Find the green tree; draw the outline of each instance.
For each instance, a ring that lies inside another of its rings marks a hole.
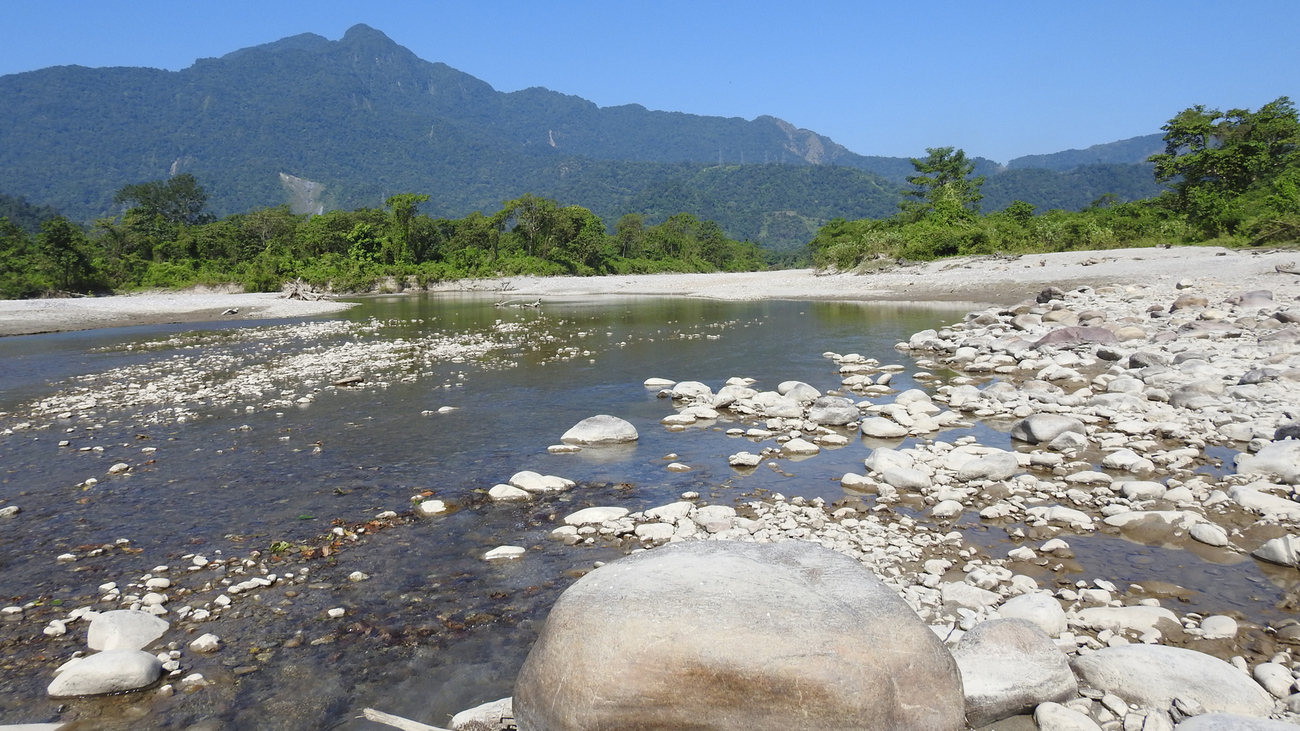
[[[633,258],[641,255],[645,236],[645,228],[644,217],[638,213],[628,213],[621,217],[616,225],[616,238],[619,255],[626,258]]]
[[[1242,197],[1256,191],[1262,197],[1269,186],[1286,172],[1300,165],[1300,124],[1295,106],[1288,97],[1283,96],[1253,112],[1246,109],[1234,109],[1224,112],[1199,105],[1184,110],[1163,126],[1166,152],[1148,158],[1155,166],[1156,181],[1170,185],[1172,206],[1190,217],[1208,233],[1233,233],[1248,214],[1250,203]]]
[[[206,192],[192,174],[184,173],[167,179],[127,185],[118,190],[113,199],[117,204],[127,204],[132,208],[141,208],[148,214],[161,216],[167,223],[175,225],[195,225],[213,220],[211,215],[204,212],[207,200]]]
[[[58,289],[67,290],[84,283],[91,271],[91,263],[86,251],[85,233],[77,226],[61,216],[41,223],[41,233],[38,238],[40,254],[54,275]]]
[[[971,177],[975,166],[974,161],[968,160],[963,150],[948,147],[928,148],[926,160],[911,159],[911,163],[917,174],[906,178],[907,182],[916,187],[903,191],[904,195],[919,199],[915,201],[905,201],[899,205],[906,218],[913,220],[934,216],[949,222],[972,219],[979,210],[979,203],[983,196],[980,190],[986,180],[984,176]]]
[[[429,201],[430,197],[425,194],[404,193],[389,197],[386,201],[386,207],[390,210],[389,233],[390,250],[385,258],[391,263],[411,263],[415,261],[415,252],[411,242],[411,225],[420,204]]]

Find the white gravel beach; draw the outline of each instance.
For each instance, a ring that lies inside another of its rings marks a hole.
[[[1294,275],[1277,272],[1278,265],[1285,269],[1300,256],[1274,250],[1232,250],[1216,247],[1122,249],[999,257],[962,257],[895,267],[868,273],[819,273],[810,269],[742,273],[619,275],[595,277],[518,277],[450,282],[432,286],[431,291],[498,291],[505,297],[568,297],[606,295],[669,295],[734,300],[775,299],[808,299],[985,305],[1014,303],[1048,286],[1109,285],[1209,277],[1224,284],[1263,286],[1270,280],[1289,281]],[[137,325],[239,319],[306,317],[337,312],[352,306],[347,302],[290,300],[274,293],[225,293],[209,290],[63,299],[0,301],[0,336]],[[236,315],[223,314],[236,307]]]

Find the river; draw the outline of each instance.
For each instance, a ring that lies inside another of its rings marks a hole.
[[[728,455],[757,445],[724,432],[737,424],[720,419],[673,432],[658,423],[673,407],[641,384],[648,377],[703,381],[716,389],[733,376],[756,378],[755,388],[771,390],[784,380],[802,380],[825,392],[839,387],[839,376],[823,352],[858,353],[905,367],[892,384],[900,390],[917,386],[915,363],[892,349],[913,332],[960,319],[962,311],[863,303],[595,297],[548,301],[540,308],[495,307],[492,295],[384,296],[323,320],[144,327],[0,339],[0,426],[16,429],[0,439],[0,506],[17,505],[22,512],[0,522],[0,604],[28,607],[21,621],[0,622],[0,723],[87,719],[97,728],[377,728],[355,718],[365,706],[439,725],[453,712],[506,695],[550,604],[570,581],[620,552],[607,546],[566,546],[546,538],[558,518],[589,505],[620,505],[637,511],[697,491],[705,501],[727,504],[772,492],[840,501],[839,476],[861,470],[870,449],[851,432],[849,445],[803,460],[739,471],[727,466]],[[100,699],[53,700],[43,692],[56,666],[84,647],[86,622],[72,622],[63,636],[46,636],[41,628],[76,607],[115,608],[101,586],[114,581],[125,595],[146,575],[171,577],[168,618],[178,649],[204,631],[220,635],[224,647],[210,656],[181,650],[181,677],[200,672],[208,685],[162,697],[152,691]],[[1071,538],[1083,578],[1136,579],[1154,574],[1198,590],[1193,606],[1266,613],[1280,592],[1253,562],[1232,570],[1198,556],[1099,536]],[[550,454],[563,432],[585,417],[605,413],[627,419],[641,432],[635,447]],[[523,469],[572,479],[576,489],[520,504],[491,503],[485,491]],[[207,622],[178,619],[177,608],[206,606],[230,584],[270,573],[281,581],[243,593]],[[981,425],[941,432],[943,441],[973,434],[984,445],[1010,448],[1005,432]],[[450,511],[424,519],[410,516],[413,496],[444,500]],[[1006,534],[966,518],[971,542],[995,548]],[[521,560],[488,563],[482,554],[500,544],[525,547]],[[196,559],[233,561],[217,570],[198,567]],[[334,388],[332,380],[363,376],[360,386]]]

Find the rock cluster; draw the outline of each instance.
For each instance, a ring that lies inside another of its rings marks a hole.
[[[666,544],[730,542],[761,545],[812,542],[852,558],[881,578],[945,641],[962,672],[966,722],[978,725],[1029,712],[1043,729],[1082,729],[1265,728],[1276,719],[1300,719],[1300,658],[1270,642],[1264,655],[1240,650],[1243,636],[1300,638],[1300,626],[1258,628],[1223,615],[1177,614],[1137,583],[1125,591],[1103,578],[1047,590],[1018,567],[1060,569],[1073,560],[1068,538],[1073,534],[1114,533],[1148,544],[1201,547],[1293,567],[1300,565],[1300,507],[1294,487],[1300,480],[1300,413],[1292,413],[1300,370],[1300,312],[1268,291],[1229,292],[1203,281],[1047,291],[1034,301],[972,313],[961,323],[916,334],[897,348],[917,358],[919,388],[897,393],[890,385],[901,368],[857,355],[825,354],[835,364],[844,391],[868,398],[860,402],[795,381],[761,392],[750,379],[733,378],[717,391],[702,382],[647,381],[676,407],[662,422],[671,431],[735,420],[751,424],[726,433],[778,446],[732,454],[728,464],[742,470],[772,459],[805,459],[855,428],[872,449],[862,473],[845,474],[841,482],[851,499],[842,506],[777,495],[735,507],[685,500],[635,512],[605,512],[602,520],[568,521],[551,535],[569,545],[615,543],[634,553]],[[1002,526],[1016,545],[1004,558],[988,557],[949,527],[962,514],[977,514],[986,525]],[[1007,425],[1015,446],[1011,451],[980,445],[974,437],[933,441],[944,430],[977,422]],[[1215,447],[1239,450],[1229,473],[1219,473]],[[903,506],[926,511],[921,521],[892,510]],[[566,727],[549,721],[524,721],[536,728]],[[929,375],[944,369],[958,374],[944,379]],[[1214,656],[1235,649],[1231,664]]]

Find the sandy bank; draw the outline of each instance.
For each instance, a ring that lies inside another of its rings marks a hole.
[[[1300,259],[1293,252],[1230,250],[1214,247],[1184,247],[1168,249],[1151,248],[1027,255],[1013,258],[966,257],[898,267],[868,274],[819,274],[807,269],[747,273],[671,274],[591,277],[516,277],[443,283],[432,291],[497,291],[505,298],[617,295],[668,295],[734,300],[775,299],[810,299],[983,305],[1013,303],[1033,295],[1048,285],[1068,288],[1085,284],[1093,286],[1204,278],[1243,288],[1268,287],[1270,282],[1293,280],[1293,275],[1277,273],[1274,267]],[[187,292],[47,300],[0,300],[0,336],[152,324],[319,316],[352,307],[345,302],[288,300],[271,293],[235,294]],[[237,307],[237,315],[222,314]]]
[[[1026,255],[1013,258],[965,257],[900,267],[876,273],[817,275],[810,269],[728,274],[673,274],[591,277],[518,277],[482,282],[482,288],[501,288],[516,296],[570,296],[607,294],[692,296],[731,300],[774,299],[809,299],[996,304],[1009,304],[1033,295],[1050,285],[1061,286],[1129,284],[1158,280],[1209,277],[1223,283],[1247,286],[1261,277],[1293,279],[1292,275],[1275,273],[1274,266],[1300,258],[1286,252],[1229,250],[1217,247],[1184,247],[1168,249],[1150,248]],[[447,290],[465,285],[446,285]]]
[[[180,293],[129,295],[77,298],[25,300],[0,300],[0,336],[58,332],[99,328],[225,320],[267,319],[317,316],[347,310],[353,303],[329,301],[305,301],[285,299],[274,293],[247,293],[231,294],[184,292]],[[237,313],[225,314],[229,309],[238,309]]]

